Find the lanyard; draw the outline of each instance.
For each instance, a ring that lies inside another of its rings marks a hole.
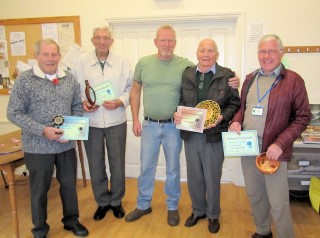
[[[257,81],[257,91],[258,101],[258,105],[260,105],[260,104],[263,100],[270,92],[277,84],[280,80],[281,79],[280,77],[276,78],[276,79],[271,86],[261,98],[260,97],[259,81],[259,76],[256,81]]]

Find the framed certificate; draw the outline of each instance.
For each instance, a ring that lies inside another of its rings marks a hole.
[[[95,95],[96,100],[95,104],[100,105],[104,103],[102,102],[109,100],[113,100],[117,98],[115,94],[114,88],[110,79],[99,84],[92,86],[93,90],[95,93],[96,94],[91,96],[94,97]]]
[[[60,127],[63,131],[63,136],[59,139],[68,140],[88,140],[89,124],[89,118],[87,117],[66,116],[65,116],[63,116],[64,121],[62,125]]]
[[[204,125],[205,123],[207,110],[206,109],[196,108],[190,107],[178,106],[177,111],[178,112],[182,115],[181,123],[176,125],[177,130],[178,129],[185,130],[194,132],[203,133]]]
[[[224,155],[226,157],[250,156],[255,156],[259,154],[260,154],[258,140],[257,131],[255,130],[249,130],[245,131],[241,131],[239,135],[235,132],[222,132],[222,139],[223,143]]]

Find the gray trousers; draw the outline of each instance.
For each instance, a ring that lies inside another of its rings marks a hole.
[[[105,206],[109,205],[116,206],[120,205],[125,194],[125,156],[126,146],[127,124],[125,121],[125,123],[107,128],[98,128],[90,127],[89,132],[89,137],[87,141],[84,141],[89,167],[92,186],[94,197],[98,206]],[[107,149],[108,160],[110,172],[110,186],[109,183],[109,179],[106,171],[105,150],[105,145]]]
[[[265,175],[258,170],[255,163],[255,157],[250,156],[241,158],[242,167],[247,195],[249,199],[252,211],[257,233],[264,235],[271,231],[271,217],[276,228],[277,238],[294,238],[294,231],[289,201],[289,190],[287,176],[287,162],[281,162],[278,170],[273,175]]]
[[[192,211],[194,215],[199,216],[206,214],[209,219],[218,219],[221,213],[220,202],[220,183],[222,172],[222,168],[224,157],[222,142],[206,143],[206,134],[193,133],[189,140],[184,142],[187,165],[187,170],[188,188],[192,203]]]
[[[79,212],[78,209],[78,201],[76,187],[77,157],[74,149],[73,149],[57,154],[40,154],[24,153],[24,158],[26,166],[29,171],[30,187],[30,196],[31,204],[32,220],[34,227],[32,230],[33,235],[38,237],[46,236],[49,231],[50,227],[46,222],[47,220],[47,194],[49,190],[54,169],[56,166],[56,176],[60,186],[59,190],[62,203],[63,213],[63,217],[62,221],[64,225],[70,227],[78,223]]]

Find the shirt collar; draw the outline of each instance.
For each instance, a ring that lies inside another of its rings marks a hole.
[[[45,73],[42,71],[38,65],[39,64],[35,64],[33,67],[33,71],[35,75],[41,78],[45,79],[46,77]],[[66,76],[66,74],[64,70],[60,67],[58,67],[56,74],[58,78],[61,78]]]
[[[216,64],[215,64],[206,72],[203,72],[205,73],[207,73],[211,71],[214,75],[216,72]],[[197,72],[201,73],[204,73],[202,72],[200,71],[198,66],[197,64],[196,73],[197,75]]]
[[[107,64],[110,66],[112,66],[114,61],[113,59],[114,59],[112,52],[109,49],[109,53],[107,58],[105,62],[105,66]],[[91,60],[91,64],[92,66],[98,64],[100,65],[100,63],[96,55],[96,54],[95,50],[93,50],[91,56],[92,56]]]
[[[273,72],[268,75],[263,72],[262,68],[259,69],[259,75],[270,76],[272,76],[277,77],[279,74],[282,67],[281,63]]]

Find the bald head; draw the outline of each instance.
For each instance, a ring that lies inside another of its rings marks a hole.
[[[213,40],[209,38],[205,38],[207,39],[204,39],[199,42],[198,49],[197,49],[198,51],[205,46],[211,46],[211,47],[214,51],[218,52],[218,48],[216,42]]]
[[[197,53],[197,58],[199,62],[198,65],[199,68],[202,73],[205,73],[211,68],[215,65],[216,61],[218,58],[219,54],[218,50],[217,45],[214,40],[208,38],[200,41],[198,46]]]

